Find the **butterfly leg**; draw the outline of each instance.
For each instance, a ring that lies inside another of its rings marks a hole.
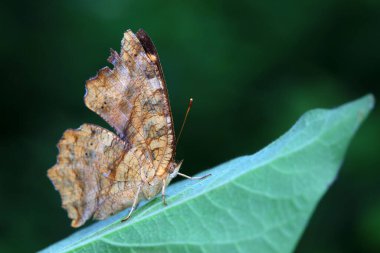
[[[167,205],[166,200],[166,192],[165,194],[166,188],[166,179],[163,180],[162,195],[162,201],[165,206]]]
[[[131,208],[127,216],[126,218],[125,216],[124,220],[123,218],[121,222],[123,222],[127,221],[130,217],[132,213],[135,209],[137,205],[138,201],[138,197],[140,193],[142,185],[141,183],[140,186],[139,186],[134,198],[134,200]]]
[[[187,178],[191,180],[201,180],[208,177],[212,175],[213,174],[209,174],[199,177],[192,177],[178,172],[177,175]]]

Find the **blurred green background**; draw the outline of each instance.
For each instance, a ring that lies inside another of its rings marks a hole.
[[[46,177],[46,170],[55,163],[57,153],[56,144],[65,129],[76,128],[84,122],[93,123],[108,127],[102,120],[84,106],[83,100],[85,80],[95,75],[97,70],[106,65],[110,47],[118,50],[124,30],[143,28],[149,33],[157,47],[166,76],[176,129],[180,127],[189,97],[194,97],[194,105],[177,154],[178,159],[185,158],[182,173],[193,174],[238,156],[254,153],[284,133],[304,111],[318,107],[332,107],[371,92],[379,99],[380,35],[380,1],[373,0],[263,1],[122,1],[47,1],[12,1],[0,3],[1,49],[1,109],[0,240],[0,252],[29,252],[41,249],[73,233],[66,213],[60,206],[60,197]],[[354,139],[339,177],[317,209],[297,248],[297,252],[326,253],[349,252],[380,252],[380,110],[376,107]]]

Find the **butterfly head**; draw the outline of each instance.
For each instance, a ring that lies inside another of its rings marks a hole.
[[[183,162],[183,160],[181,160],[181,161],[177,163],[175,162],[171,163],[171,165],[169,167],[169,177],[172,179],[177,176],[177,174]]]

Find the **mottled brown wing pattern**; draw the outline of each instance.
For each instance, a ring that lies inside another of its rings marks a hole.
[[[93,215],[98,219],[104,218],[115,212],[119,211],[130,206],[134,196],[134,191],[129,190],[137,187],[140,182],[135,180],[124,182],[120,182],[112,180],[102,175],[109,170],[122,172],[124,177],[133,179],[137,177],[139,173],[136,163],[136,159],[124,159],[132,157],[133,150],[126,151],[124,141],[110,131],[94,125],[84,124],[78,129],[74,130],[70,129],[66,131],[58,144],[58,147],[60,152],[57,159],[57,164],[48,170],[48,175],[55,187],[61,193],[62,204],[63,208],[67,210],[69,216],[72,220],[72,226],[76,227],[80,226]],[[120,191],[120,189],[128,189],[128,191]]]
[[[87,107],[97,113],[109,123],[117,132],[119,136],[127,142],[129,146],[138,148],[146,159],[150,164],[149,168],[145,167],[143,172],[148,181],[152,179],[155,175],[162,176],[174,155],[174,135],[173,126],[169,103],[163,78],[160,73],[160,67],[154,59],[151,54],[147,54],[139,40],[129,29],[124,35],[122,42],[120,55],[111,49],[111,55],[108,60],[114,65],[113,69],[106,67],[99,71],[97,76],[89,80],[86,84],[86,90],[85,103]],[[152,169],[157,173],[152,173]]]
[[[107,130],[97,126],[85,124],[76,130],[67,130],[58,144],[59,153],[56,165],[49,169],[48,176],[61,195],[63,207],[67,210],[73,227],[79,227],[92,216],[96,219],[103,219],[127,207],[132,207],[127,219],[142,198],[149,199],[155,196],[161,191],[164,201],[165,197],[165,187],[177,173],[181,165],[174,162],[175,142],[173,125],[169,102],[164,78],[157,53],[152,42],[145,32],[141,30],[135,35],[129,29],[123,36],[120,54],[112,50],[108,61],[114,65],[113,69],[106,67],[100,70],[96,76],[86,82],[86,94],[84,99],[86,106],[107,121],[116,130],[117,135]]]

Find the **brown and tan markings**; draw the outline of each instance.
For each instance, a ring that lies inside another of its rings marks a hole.
[[[96,125],[84,124],[77,130],[68,129],[58,143],[59,153],[56,163],[48,172],[48,176],[61,196],[63,208],[67,210],[72,226],[77,227],[82,225],[90,218],[103,219],[126,208],[131,207],[129,214],[124,220],[128,219],[139,202],[143,199],[151,199],[162,191],[162,199],[165,204],[165,188],[177,174],[185,177],[192,178],[178,172],[182,162],[175,162],[175,136],[170,106],[165,81],[157,52],[151,40],[142,29],[135,34],[130,29],[124,33],[121,45],[121,53],[112,50],[108,61],[114,65],[113,69],[106,67],[100,70],[97,75],[86,82],[86,93],[84,99],[86,106],[100,116],[114,128],[117,135]]]

